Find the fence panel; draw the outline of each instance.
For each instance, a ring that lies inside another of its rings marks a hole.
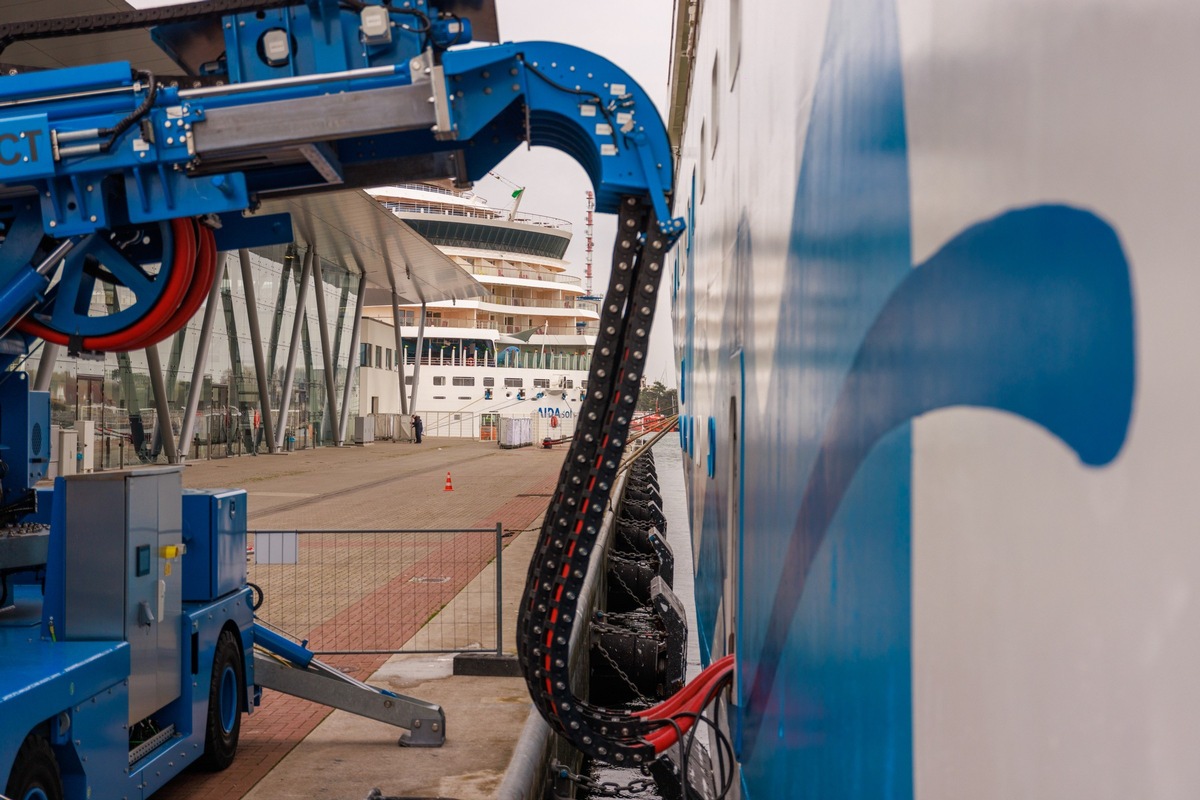
[[[250,582],[262,590],[263,602],[257,613],[259,620],[301,640],[306,639],[314,653],[381,654],[400,652],[444,653],[471,650],[502,652],[502,524],[493,528],[418,530],[295,530],[250,532],[253,551],[248,568]],[[494,561],[495,569],[486,569]]]
[[[474,412],[446,412],[430,411],[420,412],[424,422],[423,435],[430,437],[475,438],[479,435]]]

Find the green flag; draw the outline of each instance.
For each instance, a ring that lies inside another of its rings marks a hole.
[[[524,192],[524,186],[512,192],[512,198],[517,198]]]

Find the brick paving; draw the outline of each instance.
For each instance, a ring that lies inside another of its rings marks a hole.
[[[508,532],[529,529],[544,512],[561,466],[562,453],[532,448],[501,450],[493,443],[428,439],[421,445],[382,443],[363,448],[321,449],[282,456],[259,456],[195,463],[184,471],[184,486],[243,486],[249,493],[250,529],[489,528],[500,522]],[[476,577],[494,552],[491,538],[460,534],[444,542],[385,585],[366,591],[356,603],[335,613],[312,632],[343,643],[337,632],[365,614],[402,613],[395,606],[405,606],[403,614],[417,620],[405,624],[401,639],[415,635],[428,616],[471,583],[495,586]],[[229,769],[218,774],[189,770],[155,795],[163,800],[191,798],[241,798],[331,713],[327,707],[265,690],[262,705],[243,721],[238,757]],[[387,661],[388,655],[336,655],[322,658],[357,678],[366,679]],[[425,562],[440,559],[458,564],[445,584],[410,583],[408,578],[429,572]],[[489,618],[491,640],[487,624],[481,627],[484,642],[494,642],[495,623]],[[452,473],[454,492],[444,492],[446,470]],[[506,562],[503,569],[524,571],[526,565]],[[480,616],[493,617],[486,602]],[[465,560],[456,552],[466,549],[470,558]]]

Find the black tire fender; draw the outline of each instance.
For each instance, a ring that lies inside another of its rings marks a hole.
[[[242,710],[245,706],[244,666],[237,636],[228,628],[219,635],[214,654],[209,696],[205,738],[205,750],[199,762],[210,771],[223,771],[233,762],[238,746]]]
[[[14,800],[26,800],[32,797],[44,797],[48,800],[63,800],[64,793],[56,757],[47,740],[40,735],[30,734],[24,741],[19,749],[5,789],[5,796]]]

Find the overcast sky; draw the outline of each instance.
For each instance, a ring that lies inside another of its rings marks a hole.
[[[629,73],[651,97],[661,114],[665,116],[673,0],[606,0],[600,3],[583,0],[496,0],[501,36],[506,41],[550,40],[575,45],[603,55]],[[494,170],[512,182],[527,187],[520,210],[558,217],[572,221],[574,236],[567,258],[572,262],[571,274],[584,275],[585,192],[592,187],[582,168],[569,157],[552,148],[520,148]],[[649,381],[658,380],[675,387],[668,293],[664,292],[656,315],[646,375]],[[615,226],[615,215],[595,215],[594,290],[601,294],[607,286]],[[478,182],[476,190],[495,206],[510,203],[511,187],[492,179]]]

